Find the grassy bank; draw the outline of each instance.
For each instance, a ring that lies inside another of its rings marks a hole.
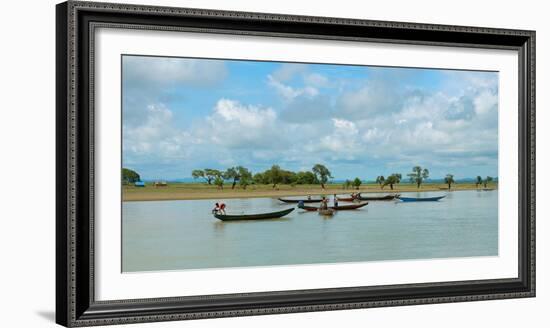
[[[233,190],[230,185],[226,185],[223,190],[218,189],[216,186],[198,183],[171,183],[164,187],[156,187],[151,184],[146,184],[146,187],[123,186],[123,201],[180,200],[207,199],[246,198],[273,197],[317,195],[350,194],[352,192],[375,193],[392,193],[416,191],[447,191],[447,185],[442,183],[428,183],[424,184],[418,189],[416,185],[403,183],[394,186],[392,191],[388,185],[382,190],[378,184],[364,184],[358,189],[343,189],[341,184],[327,184],[323,190],[320,185],[279,185],[273,189],[271,185],[251,185],[244,189],[237,186]],[[477,187],[472,183],[458,183],[452,185],[451,191],[483,189],[483,187]],[[490,183],[487,187],[493,189],[497,188],[497,183]]]

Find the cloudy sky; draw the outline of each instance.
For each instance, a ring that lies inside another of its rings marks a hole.
[[[388,175],[395,172],[406,174],[416,165],[429,168],[431,178],[440,178],[449,172],[459,178],[498,175],[498,73],[470,71],[290,63],[128,56],[123,57],[123,166],[139,171],[143,179],[176,179],[190,177],[192,169],[203,168],[223,169],[240,164],[256,172],[265,170],[275,163],[288,170],[310,170],[315,163],[322,163],[330,169],[335,179],[360,178],[371,181],[378,175]]]

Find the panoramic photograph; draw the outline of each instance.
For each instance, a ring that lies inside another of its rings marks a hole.
[[[414,260],[498,256],[498,140],[499,72],[443,69],[308,63],[122,55],[122,272],[176,270]]]

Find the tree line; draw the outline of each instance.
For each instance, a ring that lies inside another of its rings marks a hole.
[[[296,185],[311,184],[320,184],[324,190],[325,184],[333,177],[329,169],[325,166],[321,164],[315,164],[310,171],[301,171],[295,172],[283,169],[278,165],[274,165],[265,171],[254,174],[248,169],[242,166],[231,167],[223,171],[209,168],[193,170],[191,175],[195,179],[203,179],[207,184],[219,186],[217,188],[223,189],[225,183],[229,181],[233,190],[238,184],[243,189],[252,184],[271,184],[273,189],[280,184]],[[406,174],[410,183],[415,184],[419,188],[429,177],[429,170],[420,166],[414,166],[411,173]],[[400,184],[403,178],[401,173],[394,173],[386,177],[382,176],[377,176],[375,182],[383,189],[388,185],[392,191],[395,185]],[[136,171],[126,168],[122,168],[122,184],[132,184],[141,180],[140,176]],[[352,188],[359,189],[362,183],[361,179],[357,177],[353,180],[345,180],[341,187],[348,189]],[[483,185],[484,188],[495,179],[490,176],[484,177],[478,176],[474,179],[476,187]],[[454,175],[448,173],[443,180],[450,190],[451,185],[455,183]]]
[[[324,190],[325,185],[332,176],[330,170],[325,166],[321,164],[315,164],[310,171],[303,171],[295,172],[283,169],[278,165],[273,165],[270,169],[254,174],[248,169],[242,166],[231,167],[223,171],[214,169],[197,169],[192,171],[192,177],[195,179],[202,179],[209,185],[215,185],[222,190],[226,181],[230,181],[232,190],[239,184],[244,190],[249,184],[271,184],[273,189],[280,184],[288,184],[292,185],[305,184],[320,184]]]
[[[429,170],[420,166],[414,166],[411,173],[407,174],[410,183],[416,184],[418,189],[429,177]],[[394,173],[387,177],[381,176],[376,177],[376,183],[379,184],[381,189],[388,185],[389,185],[391,190],[393,190],[393,186],[400,183],[402,179],[402,175],[399,173]],[[484,180],[481,176],[477,176],[475,180],[476,188],[482,185],[486,188],[488,183],[492,182],[493,180],[492,176],[487,176]],[[454,176],[453,174],[448,174],[443,178],[443,182],[447,185],[449,190],[451,189],[451,185],[455,183]]]

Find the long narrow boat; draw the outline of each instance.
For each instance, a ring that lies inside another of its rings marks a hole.
[[[401,195],[399,194],[393,194],[382,196],[369,196],[363,197],[360,193],[358,199],[362,201],[377,201],[394,200],[394,199],[399,197]]]
[[[352,202],[356,200],[358,198],[350,197],[337,197],[337,198],[339,201]]]
[[[215,217],[220,220],[225,221],[248,220],[255,220],[270,219],[279,218],[284,216],[292,212],[295,208],[290,208],[280,211],[267,213],[255,214],[230,215],[214,214]]]
[[[400,196],[397,198],[404,202],[414,202],[433,201],[438,201],[447,196],[445,196],[444,194],[444,196],[432,197],[415,198],[411,197],[402,197]]]
[[[399,194],[394,194],[382,196],[370,196],[364,197],[359,194],[359,197],[353,198],[355,197],[338,197],[336,198],[340,201],[345,201],[349,202],[356,201],[380,201],[393,200],[398,197],[399,197]]]
[[[317,203],[322,201],[322,199],[288,199],[278,198],[279,201],[286,203],[297,203],[301,202],[306,203]]]
[[[331,206],[327,207],[330,209],[337,210],[353,210],[358,209],[367,205],[368,205],[368,202],[364,202],[366,203],[355,204],[336,206]],[[318,211],[320,207],[302,205],[304,206],[300,206],[298,207],[307,211]]]

